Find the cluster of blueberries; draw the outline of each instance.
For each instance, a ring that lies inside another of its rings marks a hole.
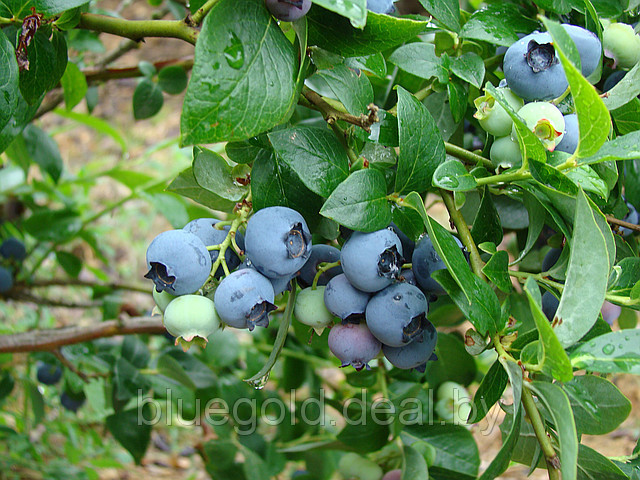
[[[303,217],[296,211],[286,207],[275,206],[259,210],[248,220],[244,234],[229,231],[229,225],[220,226],[217,219],[202,218],[192,221],[182,229],[163,232],[152,241],[147,250],[148,272],[145,276],[155,282],[154,295],[157,306],[164,314],[164,326],[185,349],[193,343],[204,345],[207,337],[223,324],[231,327],[252,330],[257,326],[269,326],[269,313],[276,309],[275,296],[290,288],[293,278],[303,288],[297,296],[294,311],[297,320],[319,332],[331,326],[328,339],[330,350],[346,365],[352,365],[359,371],[381,352],[395,367],[424,369],[425,362],[432,358],[437,338],[436,329],[426,318],[430,298],[445,292],[431,276],[434,271],[446,268],[427,235],[415,244],[394,225],[374,232],[352,232],[341,249],[325,244],[312,245],[311,234]],[[232,248],[225,249],[225,260],[231,273],[220,280],[215,290],[209,291],[210,279],[223,277],[222,267],[211,275],[222,244],[231,244],[230,238],[246,256],[243,262]],[[412,268],[403,270],[404,254],[412,258]],[[204,295],[195,294],[203,287]]]
[[[573,154],[578,146],[579,134],[577,115],[573,113],[565,115],[550,101],[561,97],[569,86],[563,67],[555,50],[551,35],[547,32],[534,32],[521,38],[505,51],[503,65],[504,78],[498,87],[509,104],[518,114],[549,151],[559,151]],[[603,46],[605,56],[613,59],[613,68],[621,68],[609,75],[602,87],[605,92],[614,87],[626,74],[626,69],[631,68],[640,61],[640,37],[629,24],[611,23],[605,27],[602,44],[597,35],[579,26],[567,24],[562,25],[575,44],[579,53],[582,73],[587,79],[597,80],[601,71]],[[505,109],[488,93],[474,100],[477,110],[474,116],[485,131],[495,137],[490,150],[490,158],[496,167],[508,168],[517,165],[521,160],[521,154],[512,120]]]
[[[272,15],[279,20],[289,22],[297,20],[307,14],[312,4],[311,0],[265,0],[266,6]],[[394,11],[394,0],[367,0],[367,9],[375,13],[388,14]]]
[[[14,237],[9,237],[3,241],[0,245],[0,294],[8,292],[13,287],[14,281],[15,268],[26,258],[27,252],[24,243]]]
[[[38,381],[44,385],[52,386],[59,382],[63,375],[63,371],[60,366],[44,362],[38,362],[36,376]],[[85,402],[86,398],[83,392],[74,392],[66,388],[60,395],[60,402],[63,407],[69,411],[76,412]]]

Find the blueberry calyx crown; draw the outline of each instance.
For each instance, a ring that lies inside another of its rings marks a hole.
[[[309,255],[309,247],[311,240],[311,235],[304,230],[302,225],[300,222],[295,224],[287,234],[286,239],[286,246],[289,258],[297,258],[307,256]]]
[[[304,0],[277,0],[281,3],[285,3],[293,6],[301,10],[302,10],[303,6]]]
[[[378,264],[378,274],[383,277],[387,278],[396,279],[398,276],[404,263],[404,259],[397,249],[396,244],[391,247],[386,249],[379,255]]]
[[[422,333],[425,328],[427,324],[426,313],[423,312],[416,316],[412,318],[410,322],[403,328],[402,339],[403,343],[409,343],[415,339],[421,342],[422,340]]]
[[[535,74],[546,70],[558,63],[558,59],[555,54],[555,49],[551,43],[540,44],[534,40],[531,40],[528,45],[527,53],[525,55],[527,63],[532,69]]]
[[[258,303],[252,307],[247,318],[247,322],[248,328],[251,332],[256,326],[268,327],[269,323],[269,313],[273,311],[277,308],[274,304],[265,300],[264,302]]]
[[[158,292],[160,293],[164,290],[175,290],[174,286],[173,286],[177,278],[168,274],[166,267],[164,264],[157,262],[150,262],[151,267],[150,270],[143,276],[153,281],[155,285]]]

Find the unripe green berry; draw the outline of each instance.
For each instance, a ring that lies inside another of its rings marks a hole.
[[[631,68],[640,61],[640,36],[635,33],[632,26],[624,23],[611,23],[604,29],[603,36],[603,44],[605,55],[610,58],[614,58],[614,67]]]
[[[525,105],[517,112],[527,126],[536,136],[542,143],[547,150],[553,151],[563,138],[565,127],[564,117],[558,108],[554,105],[548,102],[532,102]],[[511,136],[515,141],[517,138],[516,130],[514,124]]]
[[[370,460],[355,453],[349,452],[342,456],[339,462],[338,467],[339,472],[345,480],[353,479],[362,480],[379,480],[383,477],[383,472],[380,466]]]
[[[490,159],[495,167],[509,168],[515,165],[520,164],[522,160],[520,147],[519,146],[517,140],[513,140],[508,134],[507,136],[495,139],[490,150]]]
[[[477,110],[474,116],[485,131],[495,136],[500,137],[508,135],[511,131],[513,122],[506,110],[500,105],[490,93],[486,93],[485,95],[477,98],[474,102]],[[517,112],[524,104],[523,100],[518,97],[507,88],[500,88],[510,106]]]
[[[164,313],[166,309],[170,302],[176,298],[176,296],[172,295],[165,290],[158,292],[154,285],[152,295],[157,307],[160,311],[160,312]]]
[[[189,349],[194,342],[205,348],[208,336],[218,329],[220,325],[220,320],[215,309],[214,302],[206,297],[195,295],[184,295],[176,298],[170,302],[165,311],[163,322],[168,332],[176,338],[176,345],[180,344],[185,351]]]
[[[313,328],[320,335],[325,327],[332,325],[334,322],[334,317],[325,306],[324,299],[325,286],[319,286],[314,290],[310,287],[304,289],[299,292],[297,296],[294,311],[295,316],[300,322]]]

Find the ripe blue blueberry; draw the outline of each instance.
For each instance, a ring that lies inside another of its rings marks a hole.
[[[290,22],[297,20],[307,14],[311,6],[311,0],[266,0],[266,5],[272,15],[281,21]]]
[[[368,366],[368,362],[377,356],[381,348],[381,344],[371,333],[364,323],[347,323],[335,325],[331,328],[328,338],[328,346],[331,351],[342,363],[341,367],[351,365],[358,371]]]
[[[187,223],[182,229],[196,235],[201,239],[205,246],[220,245],[226,238],[231,227],[225,226],[222,230],[214,227],[220,221],[213,218],[199,218]],[[240,263],[240,259],[231,245],[225,250],[225,260],[230,271],[238,267]],[[209,250],[212,263],[218,258],[219,250]],[[223,276],[224,272],[222,266],[219,266],[215,274],[215,278],[219,278]]]
[[[527,101],[540,100],[548,100],[559,97],[569,86],[562,66],[553,46],[551,35],[545,31],[544,33],[533,33],[524,37],[511,45],[505,54],[503,65],[503,71],[509,87],[515,94]]]
[[[576,114],[564,115],[565,130],[561,141],[556,145],[556,150],[568,153],[573,154],[577,148],[579,140],[579,136],[578,119]]]
[[[407,345],[399,347],[394,347],[383,344],[382,351],[389,362],[396,367],[402,369],[410,369],[415,368],[416,370],[424,372],[427,361],[437,359],[434,353],[437,341],[437,332],[432,323],[427,321],[424,329],[419,337]]]
[[[354,232],[343,246],[341,253],[341,262],[344,273],[352,285],[361,291],[374,292],[381,290],[391,284],[397,279],[404,261],[401,241],[391,229],[384,229],[369,233]]]
[[[11,272],[6,268],[0,266],[0,293],[5,293],[9,291],[13,286],[13,278]]]
[[[543,259],[542,266],[542,272],[547,272],[556,264],[560,257],[562,252],[562,248],[551,248],[546,254]]]
[[[426,297],[419,288],[407,283],[396,283],[379,292],[370,299],[366,309],[366,318],[367,324],[372,334],[385,345],[397,347],[404,346],[420,336],[427,323],[426,315],[428,308],[428,303]]]
[[[324,299],[325,305],[329,311],[342,320],[345,320],[363,317],[370,298],[370,294],[356,289],[348,280],[345,274],[340,274],[330,280],[326,286],[324,294]]]
[[[208,278],[211,270],[211,258],[204,244],[198,236],[183,230],[172,230],[161,233],[152,241],[147,250],[147,263],[150,270],[145,276],[154,282],[158,292],[166,290],[173,295],[181,295],[194,293],[203,285]]]
[[[623,70],[617,70],[610,74],[605,81],[603,85],[603,92],[607,92],[619,83],[625,76],[627,72]]]
[[[62,368],[58,365],[53,365],[46,363],[42,362],[38,364],[37,371],[37,380],[41,383],[45,385],[53,385],[57,383],[62,377]]]
[[[542,310],[545,315],[550,322],[552,322],[554,318],[559,305],[559,299],[554,296],[551,292],[545,291],[542,297]]]
[[[562,24],[562,26],[569,35],[575,44],[579,53],[581,64],[581,69],[583,76],[587,77],[596,71],[601,62],[602,52],[602,45],[597,35],[579,26],[567,24]]]
[[[402,270],[398,279],[401,282],[407,283],[418,287],[418,284],[414,273],[412,269],[408,268]]]
[[[17,261],[21,261],[25,259],[27,254],[25,246],[23,242],[13,237],[10,237],[3,241],[0,247],[0,256],[8,259],[12,259]]]
[[[320,263],[333,263],[340,260],[340,250],[333,246],[321,244],[312,245],[312,250],[309,258],[300,270],[298,274],[298,283],[304,288],[311,286],[317,273],[317,269]],[[322,286],[326,285],[334,277],[342,273],[342,266],[336,266],[322,273],[319,277],[317,285]]]
[[[601,309],[602,319],[610,325],[611,325],[618,319],[621,313],[621,307],[605,300]]]
[[[414,252],[412,259],[412,268],[419,284],[427,294],[441,295],[446,293],[443,287],[430,276],[436,271],[448,268],[437,253],[429,236],[425,235],[418,243]],[[463,245],[458,239],[454,237],[458,245],[463,249]]]
[[[247,256],[258,271],[269,278],[292,276],[303,267],[312,253],[311,234],[303,217],[296,211],[286,207],[266,207],[255,213],[248,221],[245,234],[245,250]]]
[[[394,231],[400,240],[402,247],[403,258],[411,258],[415,247],[415,241],[410,238],[403,232],[400,229],[396,224],[392,222],[389,227]]]
[[[291,291],[291,280],[296,277],[289,275],[284,277],[277,277],[273,278],[265,277],[271,282],[274,292],[274,296],[277,296],[285,291]],[[250,269],[257,271],[250,260],[246,257],[245,260],[239,265],[237,270]]]
[[[623,219],[623,221],[633,224],[638,225],[640,222],[640,216],[634,205],[627,201],[625,201],[626,205],[628,209],[628,212]],[[619,230],[622,235],[626,237],[633,234],[634,230],[626,227],[620,227]]]
[[[85,402],[86,398],[83,392],[76,393],[69,391],[65,391],[61,394],[60,399],[61,405],[66,409],[70,411],[75,413]]]
[[[241,329],[247,328],[252,331],[256,326],[268,327],[269,322],[269,313],[277,308],[273,305],[274,293],[272,284],[268,279],[252,268],[247,268],[233,272],[223,279],[214,294],[214,300],[215,308],[221,320],[230,326]]]
[[[395,8],[394,7],[394,0],[367,0],[367,9],[375,13],[384,14],[388,14],[393,12]]]

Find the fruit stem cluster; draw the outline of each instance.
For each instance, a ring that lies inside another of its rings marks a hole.
[[[338,259],[338,261],[330,263],[325,262],[320,264],[317,269],[317,272],[314,278],[312,285],[312,289],[315,290],[317,289],[317,284],[322,274],[332,268],[339,266],[341,263]]]

